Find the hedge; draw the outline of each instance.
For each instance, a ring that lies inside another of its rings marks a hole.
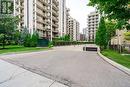
[[[75,45],[88,44],[94,44],[94,42],[85,42],[77,41],[79,42],[73,41],[53,41],[53,45],[56,46],[64,46],[71,45]]]

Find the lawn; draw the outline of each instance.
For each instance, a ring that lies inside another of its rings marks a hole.
[[[101,52],[103,55],[116,62],[130,69],[130,55],[122,55],[115,51],[109,50],[105,50]]]
[[[7,53],[13,53],[16,52],[14,53],[25,52],[31,52],[38,51],[47,50],[51,48],[45,47],[27,47],[15,45],[10,45],[12,46],[6,46],[5,49],[0,49],[0,54]],[[1,47],[0,46],[0,48],[1,48]]]

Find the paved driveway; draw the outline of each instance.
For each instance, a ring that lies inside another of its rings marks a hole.
[[[130,76],[129,76],[121,71],[112,66],[100,58],[96,52],[83,52],[82,50],[82,46],[71,46],[69,47],[57,47],[53,49],[55,50],[49,51],[44,51],[38,52],[28,53],[13,55],[8,55],[2,56],[0,57],[6,61],[7,61],[20,66],[26,69],[44,76],[57,81],[61,82],[61,83],[69,85],[71,87],[130,87]]]

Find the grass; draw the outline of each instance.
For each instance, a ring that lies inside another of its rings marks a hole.
[[[37,51],[48,50],[50,48],[46,47],[38,47],[40,48],[36,47],[27,47],[15,45],[9,45],[11,46],[6,46],[6,48],[4,49],[0,49],[0,54],[7,53],[13,53],[26,52],[32,52]],[[0,46],[0,48],[1,48],[1,47]]]
[[[105,50],[101,52],[103,55],[116,62],[130,69],[130,55],[122,55],[115,51],[111,50]]]

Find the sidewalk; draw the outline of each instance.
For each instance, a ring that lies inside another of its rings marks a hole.
[[[46,78],[39,75],[26,70],[12,64],[6,62],[2,60],[0,60],[0,87],[68,87],[52,80]]]

